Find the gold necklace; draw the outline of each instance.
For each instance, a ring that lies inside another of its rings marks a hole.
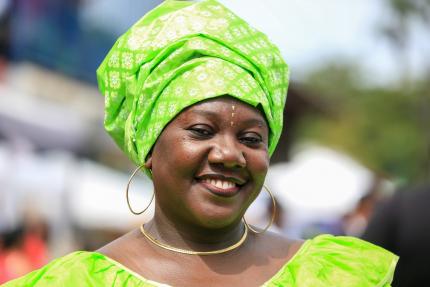
[[[183,249],[174,247],[160,242],[156,239],[151,236],[146,232],[144,228],[144,224],[142,224],[140,228],[142,234],[151,242],[161,248],[175,252],[184,254],[193,255],[212,255],[224,253],[235,249],[242,245],[245,241],[248,235],[248,227],[245,223],[244,228],[244,232],[242,236],[239,241],[232,245],[222,249],[210,251],[196,251]]]

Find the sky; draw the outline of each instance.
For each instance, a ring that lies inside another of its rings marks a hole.
[[[363,0],[327,0],[323,1],[305,0],[234,0],[218,0],[245,19],[256,28],[266,33],[279,48],[290,67],[292,78],[299,79],[310,70],[326,62],[339,61],[343,59],[357,61],[362,65],[366,80],[375,82],[376,84],[389,85],[396,81],[404,71],[401,67],[398,59],[386,39],[377,33],[375,27],[389,17],[388,10],[383,6],[385,1]],[[410,72],[415,76],[422,74],[424,69],[429,66],[429,60],[425,60],[424,55],[430,56],[430,43],[429,30],[425,31],[420,25],[416,25],[413,30],[411,44],[408,50],[408,59]]]

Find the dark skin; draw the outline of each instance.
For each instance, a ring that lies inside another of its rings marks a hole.
[[[145,165],[152,170],[156,201],[154,218],[150,222],[145,224],[145,229],[151,236],[168,245],[189,250],[204,251],[221,249],[236,243],[242,236],[244,229],[242,218],[246,210],[260,192],[269,166],[268,147],[269,130],[263,114],[259,110],[233,98],[225,96],[201,102],[186,109],[167,126],[158,139]],[[272,277],[288,262],[301,246],[302,242],[290,240],[270,232],[259,234],[250,233],[243,245],[226,253],[207,256],[185,255],[163,249],[151,243],[136,229],[97,251],[117,261],[147,279],[174,286],[261,286]],[[223,180],[236,187],[223,191],[215,186],[215,182],[210,180]]]

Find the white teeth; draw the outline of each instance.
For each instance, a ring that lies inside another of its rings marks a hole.
[[[234,182],[221,180],[217,179],[203,179],[202,181],[212,185],[218,188],[223,189],[227,189],[235,187],[236,185]]]
[[[221,180],[217,180],[215,186],[219,188],[223,188],[223,185]]]
[[[229,188],[229,183],[225,181],[223,182],[222,183],[222,188],[225,189]]]

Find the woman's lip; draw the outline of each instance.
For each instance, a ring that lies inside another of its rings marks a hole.
[[[199,180],[198,182],[203,185],[206,189],[210,191],[210,192],[219,196],[226,197],[232,197],[237,194],[240,189],[240,186],[237,186],[237,185],[233,187],[224,189],[219,188],[207,182]]]
[[[199,180],[205,180],[210,179],[226,181],[230,181],[240,186],[245,184],[247,180],[244,179],[244,178],[236,176],[232,176],[214,173],[206,173],[208,174],[199,175],[195,178]]]

